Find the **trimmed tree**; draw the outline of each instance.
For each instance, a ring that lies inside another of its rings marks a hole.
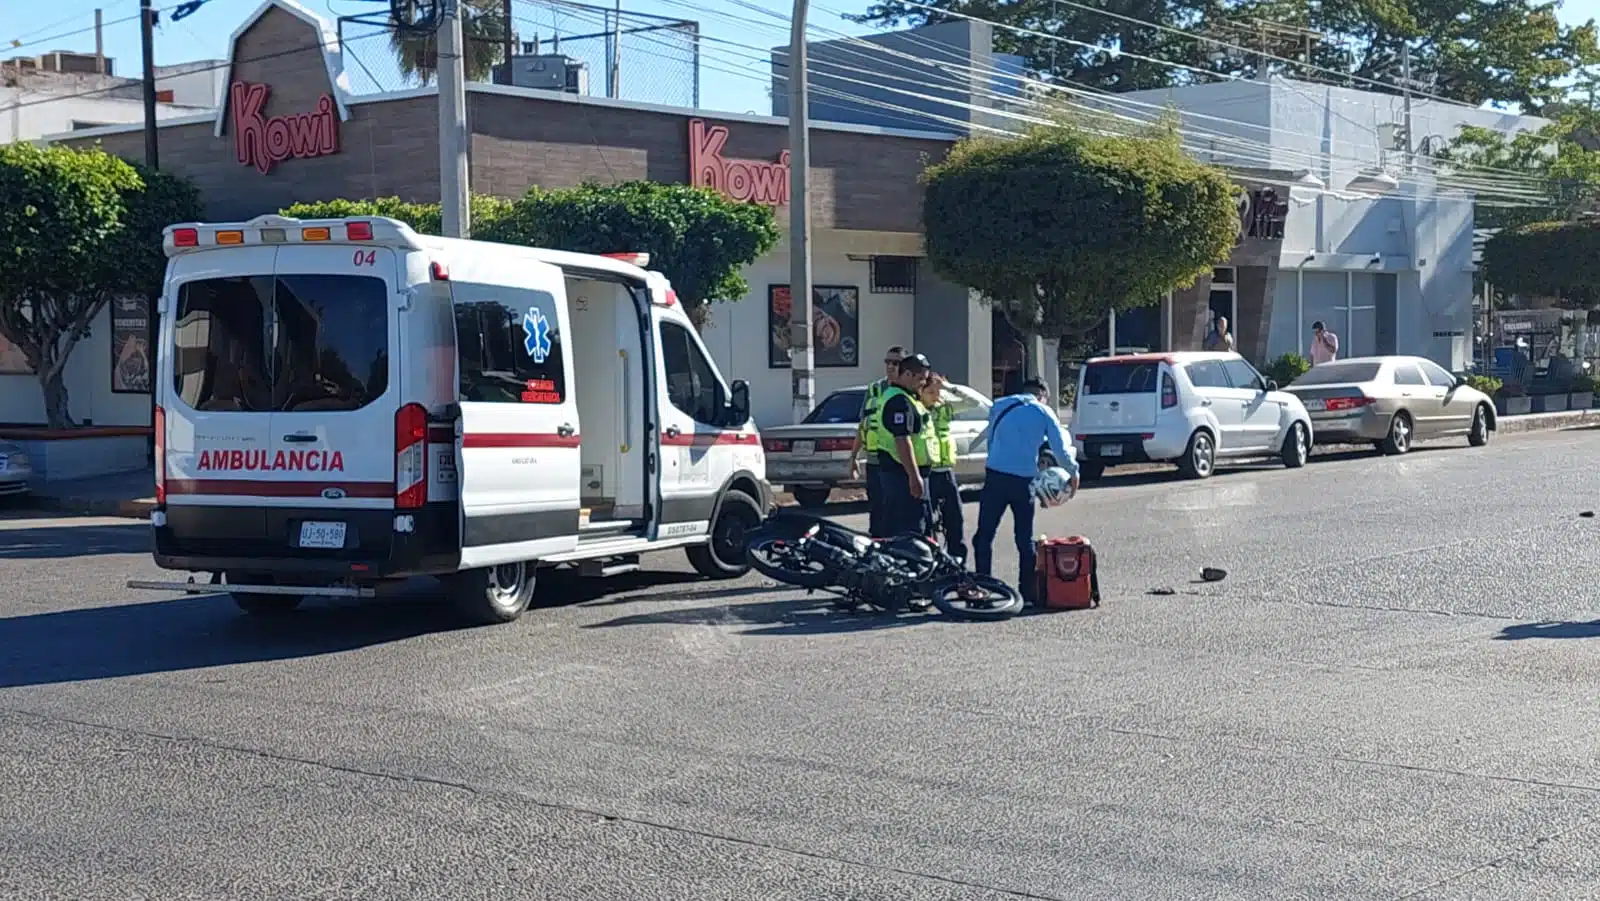
[[[77,343],[87,336],[92,322],[116,295],[134,293],[152,297],[160,292],[165,268],[160,231],[170,223],[201,218],[199,195],[187,182],[135,166],[100,150],[14,143],[0,147],[0,244],[8,258],[0,269],[0,335],[18,347],[39,381],[49,426],[56,428],[73,426],[64,375],[66,363]]]
[[[1485,244],[1482,257],[1483,276],[1500,291],[1525,297],[1556,297],[1568,306],[1591,307],[1600,302],[1600,219],[1586,218],[1570,222],[1540,222],[1502,230]]]
[[[924,176],[924,217],[928,260],[939,275],[979,291],[1023,333],[1072,341],[1089,335],[1111,312],[1157,303],[1167,292],[1192,285],[1198,277],[1228,258],[1239,233],[1235,189],[1224,172],[1185,156],[1177,132],[1167,124],[1133,135],[1103,135],[1067,124],[1037,128],[1021,139],[969,138],[957,144],[945,160],[928,168]]]
[[[739,301],[750,289],[740,271],[773,248],[779,237],[774,211],[765,206],[731,200],[712,190],[684,185],[636,181],[610,185],[586,184],[577,188],[549,191],[535,187],[513,204],[507,214],[475,233],[475,238],[586,253],[649,252],[651,267],[667,276],[693,322],[702,327],[708,317],[711,301]]]

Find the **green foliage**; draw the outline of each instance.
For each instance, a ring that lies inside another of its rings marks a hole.
[[[1037,129],[1020,139],[969,138],[956,145],[945,160],[930,167],[924,175],[924,218],[928,259],[939,275],[982,292],[1022,332],[1053,337],[1080,335],[1102,323],[1109,312],[1155,303],[1170,290],[1192,285],[1197,277],[1228,258],[1237,238],[1238,218],[1234,187],[1222,171],[1186,157],[1174,130],[1160,127],[1137,135],[1102,136],[1066,123]]]
[[[464,67],[467,80],[477,82],[489,81],[494,65],[502,61],[504,37],[507,29],[502,0],[461,0],[460,9],[465,50]],[[390,45],[402,74],[426,84],[433,80],[437,69],[438,49],[437,32],[420,33],[390,29]],[[415,21],[418,9],[424,5],[418,0],[400,0],[404,21]]]
[[[1272,361],[1265,369],[1263,374],[1274,380],[1281,386],[1287,386],[1306,373],[1311,367],[1310,361],[1297,353],[1285,353]]]
[[[100,150],[15,143],[0,147],[0,251],[6,263],[0,267],[0,334],[17,346],[40,380],[49,424],[53,427],[71,426],[67,389],[61,378],[67,358],[114,295],[122,293],[159,294],[165,263],[160,230],[173,222],[196,220],[200,215],[199,197],[193,186],[170,176],[147,172]]]
[[[405,223],[420,234],[440,235],[442,231],[440,203],[411,203],[394,196],[358,200],[338,199],[296,203],[279,211],[281,215],[299,219],[342,218],[367,216],[391,218]],[[474,236],[509,211],[512,202],[486,195],[472,195],[470,199],[470,226]]]
[[[1272,71],[1304,80],[1338,83],[1338,72],[1350,76],[1349,87],[1398,94],[1402,69],[1400,46],[1410,44],[1412,77],[1431,82],[1430,92],[1475,105],[1488,101],[1515,103],[1532,110],[1563,95],[1572,77],[1598,60],[1593,22],[1568,26],[1558,21],[1557,4],[1538,0],[1491,0],[1469,3],[1422,0],[1323,0],[1314,4],[1298,0],[1101,0],[1089,4],[1026,0],[875,0],[855,21],[879,25],[926,25],[974,17],[1001,23],[994,31],[995,51],[1023,55],[1030,70],[1076,87],[1122,92],[1201,80],[1190,69],[1252,78],[1258,75],[1263,46],[1271,56],[1292,60],[1306,59],[1323,72],[1269,60]],[[1306,30],[1321,34],[1307,48]]]
[[[535,187],[512,204],[506,215],[473,235],[480,239],[588,253],[649,252],[651,267],[667,276],[690,315],[702,324],[709,301],[738,301],[750,290],[740,270],[770,250],[780,237],[772,208],[734,201],[706,188],[638,181],[610,185],[588,184],[572,189],[549,191]]]
[[[1595,114],[1586,108],[1565,111],[1558,120],[1536,132],[1521,132],[1509,137],[1496,129],[1466,126],[1437,157],[1456,177],[1470,183],[1500,185],[1499,194],[1539,194],[1539,201],[1507,196],[1484,196],[1475,207],[1475,225],[1480,228],[1512,228],[1543,221],[1568,221],[1593,208],[1600,193],[1600,154],[1594,151]]]
[[[1572,222],[1540,222],[1500,231],[1485,244],[1481,261],[1484,277],[1500,291],[1525,297],[1556,297],[1571,304],[1590,306],[1600,301],[1600,219],[1583,219]]]
[[[1465,380],[1467,385],[1491,397],[1496,396],[1503,386],[1502,380],[1492,376],[1477,374],[1469,374]]]

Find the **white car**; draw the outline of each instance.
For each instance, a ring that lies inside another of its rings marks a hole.
[[[1300,400],[1260,374],[1236,352],[1172,352],[1093,358],[1081,368],[1071,429],[1083,479],[1097,479],[1108,465],[1173,461],[1187,478],[1209,478],[1219,459],[1277,456],[1291,469],[1305,465],[1313,439],[1311,419]]]
[[[0,441],[0,497],[25,495],[29,493],[29,480],[33,475],[29,457],[21,446],[10,442]]]

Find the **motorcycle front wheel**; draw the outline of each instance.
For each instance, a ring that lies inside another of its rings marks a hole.
[[[1014,587],[996,578],[972,573],[965,573],[938,581],[929,587],[928,595],[932,602],[942,613],[958,618],[976,620],[997,620],[1012,617],[1024,609],[1024,599]]]

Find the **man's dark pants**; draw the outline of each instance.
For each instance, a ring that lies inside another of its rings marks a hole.
[[[910,532],[926,535],[929,515],[928,496],[928,479],[923,476],[923,496],[920,500],[911,494],[908,474],[901,467],[879,466],[879,485],[883,515],[883,535],[873,534],[878,537],[891,537]]]
[[[874,462],[869,462],[865,467],[865,486],[869,511],[869,534],[874,537],[887,537],[883,530],[883,508],[884,502],[883,489],[880,483],[881,467]],[[877,456],[874,452],[870,456]]]
[[[1033,574],[1035,566],[1035,549],[1033,544],[1034,502],[1030,489],[1031,479],[988,469],[985,475],[985,483],[980,495],[978,521],[973,541],[975,572],[992,576],[992,545],[1002,517],[1008,508],[1012,514],[1015,542],[1019,559],[1019,591],[1031,603],[1033,599]]]
[[[929,491],[928,496],[933,507],[939,511],[946,539],[946,548],[949,554],[958,559],[963,559],[967,556],[964,541],[964,519],[958,483],[952,469],[934,469],[928,478]]]

